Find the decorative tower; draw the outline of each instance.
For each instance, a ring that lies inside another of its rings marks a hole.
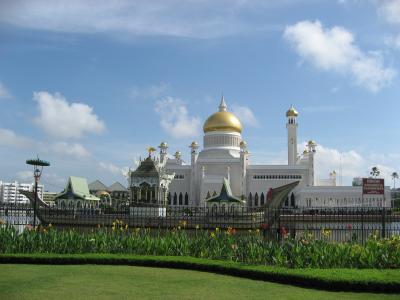
[[[174,156],[178,164],[182,164],[182,160],[181,156],[182,158],[182,154],[179,150],[175,152]]]
[[[161,142],[161,144],[157,147],[160,148],[160,164],[163,165],[166,163],[167,157],[167,151],[168,147],[167,143],[163,142]]]
[[[196,167],[196,163],[198,156],[198,152],[199,146],[197,142],[193,141],[189,147],[191,150],[191,174],[190,195],[190,204],[193,205],[197,205],[196,201],[195,203],[197,197],[196,197],[198,189],[198,187],[196,184],[197,180]]]
[[[315,185],[314,176],[314,156],[316,152],[316,148],[317,144],[313,140],[309,140],[307,144],[307,149],[309,160],[308,159],[309,167],[309,180],[308,184],[309,186],[313,186]]]
[[[249,153],[247,149],[247,145],[245,141],[241,141],[240,144],[240,162],[242,174],[241,175],[241,197],[243,201],[244,199],[242,198],[246,198],[247,193],[246,188],[246,175],[247,171],[248,157]]]
[[[198,152],[199,146],[197,142],[193,141],[189,147],[191,150],[191,162],[192,168],[196,163],[196,161],[198,156]]]
[[[296,117],[298,116],[298,112],[294,109],[293,104],[286,113],[287,121],[286,126],[288,130],[288,165],[295,165],[297,161],[297,155],[298,157],[297,148],[297,126]]]

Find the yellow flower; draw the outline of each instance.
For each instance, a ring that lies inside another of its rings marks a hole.
[[[125,230],[128,230],[128,224],[125,225]]]
[[[198,229],[201,227],[198,225],[197,224],[195,228]]]
[[[215,233],[213,232],[211,232],[210,236],[212,237],[210,238],[215,238]]]
[[[251,233],[252,231],[253,230],[249,229],[248,232]]]
[[[261,231],[257,228],[256,231],[257,234]]]
[[[216,232],[219,232],[219,228],[217,226],[215,229]]]
[[[52,228],[53,225],[50,223],[48,225],[49,228]]]

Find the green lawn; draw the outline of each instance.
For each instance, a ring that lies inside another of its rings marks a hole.
[[[83,265],[32,265],[2,264],[0,268],[0,299],[117,299],[258,299],[293,299],[297,300],[304,299],[364,299],[399,299],[399,295],[363,293],[331,292],[300,288],[292,286],[252,280],[195,271],[129,266]]]

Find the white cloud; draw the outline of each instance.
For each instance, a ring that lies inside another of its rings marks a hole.
[[[400,0],[377,0],[376,2],[378,6],[378,14],[384,18],[387,22],[394,24],[400,24]]]
[[[134,0],[102,1],[86,0],[63,0],[53,1],[39,0],[33,1],[25,0],[3,0],[0,4],[0,21],[17,26],[33,29],[60,32],[85,33],[107,33],[114,36],[119,34],[138,35],[161,35],[185,37],[198,37],[203,38],[223,36],[242,31],[248,27],[251,20],[245,14],[250,12],[257,12],[257,8],[261,7],[270,8],[278,5],[263,1],[224,0],[216,1],[205,0],[201,1],[159,0],[146,1]],[[281,1],[285,5],[289,5],[290,1]]]
[[[126,176],[127,173],[129,169],[128,167],[123,167],[121,168],[111,163],[99,162],[99,167],[103,170],[105,170],[115,175],[121,175]]]
[[[240,120],[243,124],[248,125],[252,127],[258,127],[259,125],[259,123],[257,119],[254,115],[252,111],[249,107],[245,106],[233,105],[232,107],[232,111]]]
[[[177,139],[182,138],[196,137],[200,135],[201,129],[201,123],[199,118],[190,116],[186,107],[183,101],[171,97],[167,97],[163,100],[157,101],[155,111],[161,116],[160,125],[168,134]]]
[[[20,171],[16,173],[15,179],[20,182],[25,183],[30,183],[34,182],[33,171]]]
[[[170,85],[167,83],[163,82],[159,84],[152,85],[145,87],[134,86],[130,91],[130,97],[133,99],[143,100],[159,98],[160,97],[168,90]]]
[[[394,35],[386,36],[384,39],[385,44],[390,47],[396,49],[400,49],[400,34],[396,35]]]
[[[369,172],[373,166],[377,166],[381,172],[380,177],[385,179],[385,183],[389,186],[392,182],[391,177],[392,173],[400,169],[400,154],[386,154],[382,153],[378,154],[373,153],[369,154],[360,153],[355,150],[341,151],[337,149],[327,147],[319,144],[316,149],[315,160],[315,179],[326,179],[332,171],[336,171],[337,175],[337,184],[340,184],[340,176],[342,176],[342,181],[343,185],[351,185],[353,177],[366,177],[370,176]],[[307,143],[298,144],[298,148],[301,153]]]
[[[105,131],[105,125],[103,121],[99,120],[98,116],[93,113],[93,108],[83,103],[69,103],[60,93],[51,94],[42,90],[42,92],[34,92],[34,100],[38,102],[39,110],[39,116],[35,119],[35,123],[40,127],[48,134],[54,137],[61,138],[81,138],[87,133],[94,133],[99,134]]]
[[[0,99],[8,99],[12,98],[12,96],[8,89],[5,86],[1,81],[0,83]]]
[[[4,146],[20,148],[26,148],[31,147],[34,145],[34,141],[26,137],[20,136],[17,135],[14,131],[7,129],[0,128],[0,146]]]
[[[354,43],[354,38],[352,33],[342,27],[323,28],[322,24],[318,21],[313,22],[307,21],[301,21],[291,26],[287,26],[284,32],[284,38],[292,44],[298,54],[303,59],[318,68],[327,71],[334,71],[343,74],[350,74],[358,85],[366,88],[371,91],[376,92],[390,83],[396,74],[395,70],[384,65],[382,56],[378,53],[370,52],[366,53],[362,51]]]
[[[78,143],[74,143],[70,144],[65,142],[57,142],[55,143],[50,145],[50,150],[54,153],[58,154],[59,155],[67,155],[72,156],[78,158],[86,158],[91,156],[89,152],[85,147]]]

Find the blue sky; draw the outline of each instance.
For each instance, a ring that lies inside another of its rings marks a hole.
[[[146,147],[159,145],[162,140],[168,142],[171,153],[181,150],[188,161],[190,141],[202,142],[202,126],[207,116],[214,112],[223,92],[229,108],[240,117],[244,126],[243,136],[252,152],[251,162],[276,164],[287,163],[285,113],[292,103],[299,112],[298,143],[313,139],[317,142],[317,175],[325,179],[332,170],[338,171],[342,161],[342,182],[349,185],[353,176],[366,176],[371,166],[378,166],[389,182],[391,172],[400,170],[400,160],[398,131],[400,50],[400,0],[340,0],[248,1],[244,0],[196,1],[5,1],[0,4],[0,164],[0,179],[26,181],[31,178],[24,160],[37,154],[53,163],[42,178],[47,189],[57,191],[61,189],[69,175],[84,176],[90,181],[98,178],[108,185],[117,180],[127,184],[123,174],[141,156],[146,156]]]

